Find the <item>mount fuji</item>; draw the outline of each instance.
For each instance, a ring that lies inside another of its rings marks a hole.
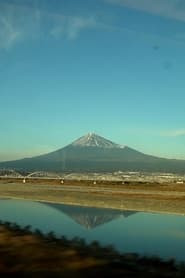
[[[43,203],[46,205],[54,209],[55,209],[63,214],[64,213],[78,224],[79,224],[87,229],[93,229],[97,227],[110,222],[116,219],[121,218],[123,219],[131,216],[137,213],[137,211],[124,211],[116,209],[98,208],[81,206],[67,205],[63,204],[47,203]]]
[[[185,160],[181,160],[161,158],[145,154],[124,145],[119,145],[96,134],[92,133],[88,133],[87,135],[81,137],[70,144],[60,149],[50,153],[30,158],[26,158],[14,161],[0,162],[0,168],[12,168],[17,170],[30,171],[44,171],[67,172],[103,172],[126,171],[167,172],[176,173],[185,173]]]

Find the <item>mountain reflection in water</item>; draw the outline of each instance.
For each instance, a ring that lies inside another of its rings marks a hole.
[[[135,253],[149,255],[157,255],[163,258],[173,258],[185,260],[185,254],[184,250],[185,242],[185,217],[180,215],[151,213],[132,211],[127,211],[99,208],[95,208],[51,203],[21,200],[4,199],[0,201],[0,220],[18,224],[23,227],[29,225],[34,229],[39,230],[44,233],[54,232],[57,237],[65,236],[69,239],[76,237],[85,239],[88,244],[93,241],[97,241],[104,245],[112,245],[118,250],[125,253]]]
[[[125,211],[109,209],[99,208],[86,207],[82,206],[66,205],[61,204],[43,203],[46,205],[56,209],[61,212],[64,213],[71,218],[77,223],[83,226],[88,229],[92,229],[96,227],[112,221],[115,219],[122,217],[128,217],[138,212],[134,211]]]

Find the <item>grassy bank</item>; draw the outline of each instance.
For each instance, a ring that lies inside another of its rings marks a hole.
[[[75,237],[73,240],[68,240],[64,237],[58,238],[52,233],[44,235],[38,230],[32,231],[30,226],[22,228],[17,225],[6,222],[0,222],[0,271],[1,275],[12,274],[27,277],[113,277],[148,277],[152,278],[156,277],[180,277],[178,278],[185,277],[185,264],[177,264],[174,260],[164,261],[156,257],[146,258],[148,257],[141,257],[136,254],[121,254],[114,250],[114,248],[110,246],[106,247],[101,247],[98,242],[93,242],[90,244],[86,244],[84,240]]]

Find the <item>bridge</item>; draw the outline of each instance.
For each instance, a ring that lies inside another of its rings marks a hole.
[[[61,183],[63,183],[63,179],[62,178],[59,174],[50,172],[42,171],[36,171],[34,172],[27,174],[29,175],[24,176],[23,181],[23,183],[26,183],[26,179],[46,179],[61,180]]]
[[[22,180],[23,183],[26,183],[27,180],[34,179],[47,179],[60,180],[61,184],[65,183],[64,182],[64,180],[71,179],[75,178],[77,176],[73,173],[67,174],[61,174],[51,172],[43,171],[35,171],[27,174],[23,173],[19,173],[16,169],[0,168],[0,178],[3,179],[18,179]]]
[[[98,180],[99,181],[104,181],[105,179],[104,175],[102,174],[90,173],[92,174],[86,173],[58,173],[43,171],[36,171],[27,173],[19,171],[15,169],[7,169],[3,168],[2,170],[0,167],[0,179],[11,179],[16,180],[16,179],[24,183],[25,183],[30,180],[39,180],[37,179],[44,180],[56,180],[61,181],[59,182],[64,185],[65,181],[85,181],[90,181],[94,184],[96,184]],[[107,180],[110,180],[110,175],[108,175],[109,179]],[[119,181],[121,181],[120,178]],[[115,176],[114,179],[115,181]]]
[[[37,179],[41,178],[39,179],[78,179],[82,176],[81,174],[71,173],[66,174],[64,173],[60,175],[59,173],[50,172],[44,171],[35,171],[27,174],[23,173],[21,173],[15,169],[10,169],[0,168],[0,177],[3,178],[14,178]]]
[[[45,171],[37,171],[30,173],[26,174],[24,173],[20,173],[15,169],[7,169],[4,168],[0,169],[0,178],[7,179],[13,178],[11,179],[23,179],[23,183],[27,182],[26,181],[26,179],[57,179],[62,180],[62,178],[59,174],[55,173],[53,173]]]

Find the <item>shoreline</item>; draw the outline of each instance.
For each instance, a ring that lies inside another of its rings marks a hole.
[[[173,215],[185,216],[185,187],[180,190],[172,188],[170,192],[170,187],[162,188],[158,188],[156,187],[145,189],[138,187],[124,186],[122,189],[113,186],[107,191],[107,187],[101,188],[100,189],[96,187],[88,189],[87,187],[83,185],[79,187],[71,185],[62,187],[61,185],[53,186],[49,184],[36,184],[6,183],[0,183],[0,198],[6,199],[53,203],[89,207],[112,209],[126,211],[136,211],[146,213],[175,214]]]
[[[183,278],[185,273],[184,266],[184,261],[178,261],[174,258],[167,260],[157,256],[143,256],[136,253],[125,253],[117,251],[113,246],[102,246],[98,241],[94,241],[88,244],[83,239],[79,238],[68,239],[63,235],[60,239],[53,233],[43,234],[39,229],[32,230],[30,226],[21,227],[15,223],[4,222],[0,222],[0,243],[1,247],[0,252],[1,257],[0,274],[4,275],[8,274],[20,276],[21,273],[26,277],[56,277],[80,277],[104,277],[141,277],[145,278],[152,277],[154,278],[159,277],[176,277]]]
[[[100,209],[103,208],[108,210],[131,211],[136,211],[140,213],[144,213],[159,214],[175,215],[180,216],[185,216],[185,213],[172,212],[157,210],[152,210],[143,208],[143,210],[139,210],[139,211],[135,208],[124,208],[101,206],[95,206],[97,205],[91,206],[87,204],[82,204],[78,202],[74,203],[76,202],[53,201],[44,199],[35,199],[25,198],[10,196],[5,197],[0,196],[0,200],[13,200],[28,201],[44,203],[49,203],[65,205],[78,206],[94,208]]]

